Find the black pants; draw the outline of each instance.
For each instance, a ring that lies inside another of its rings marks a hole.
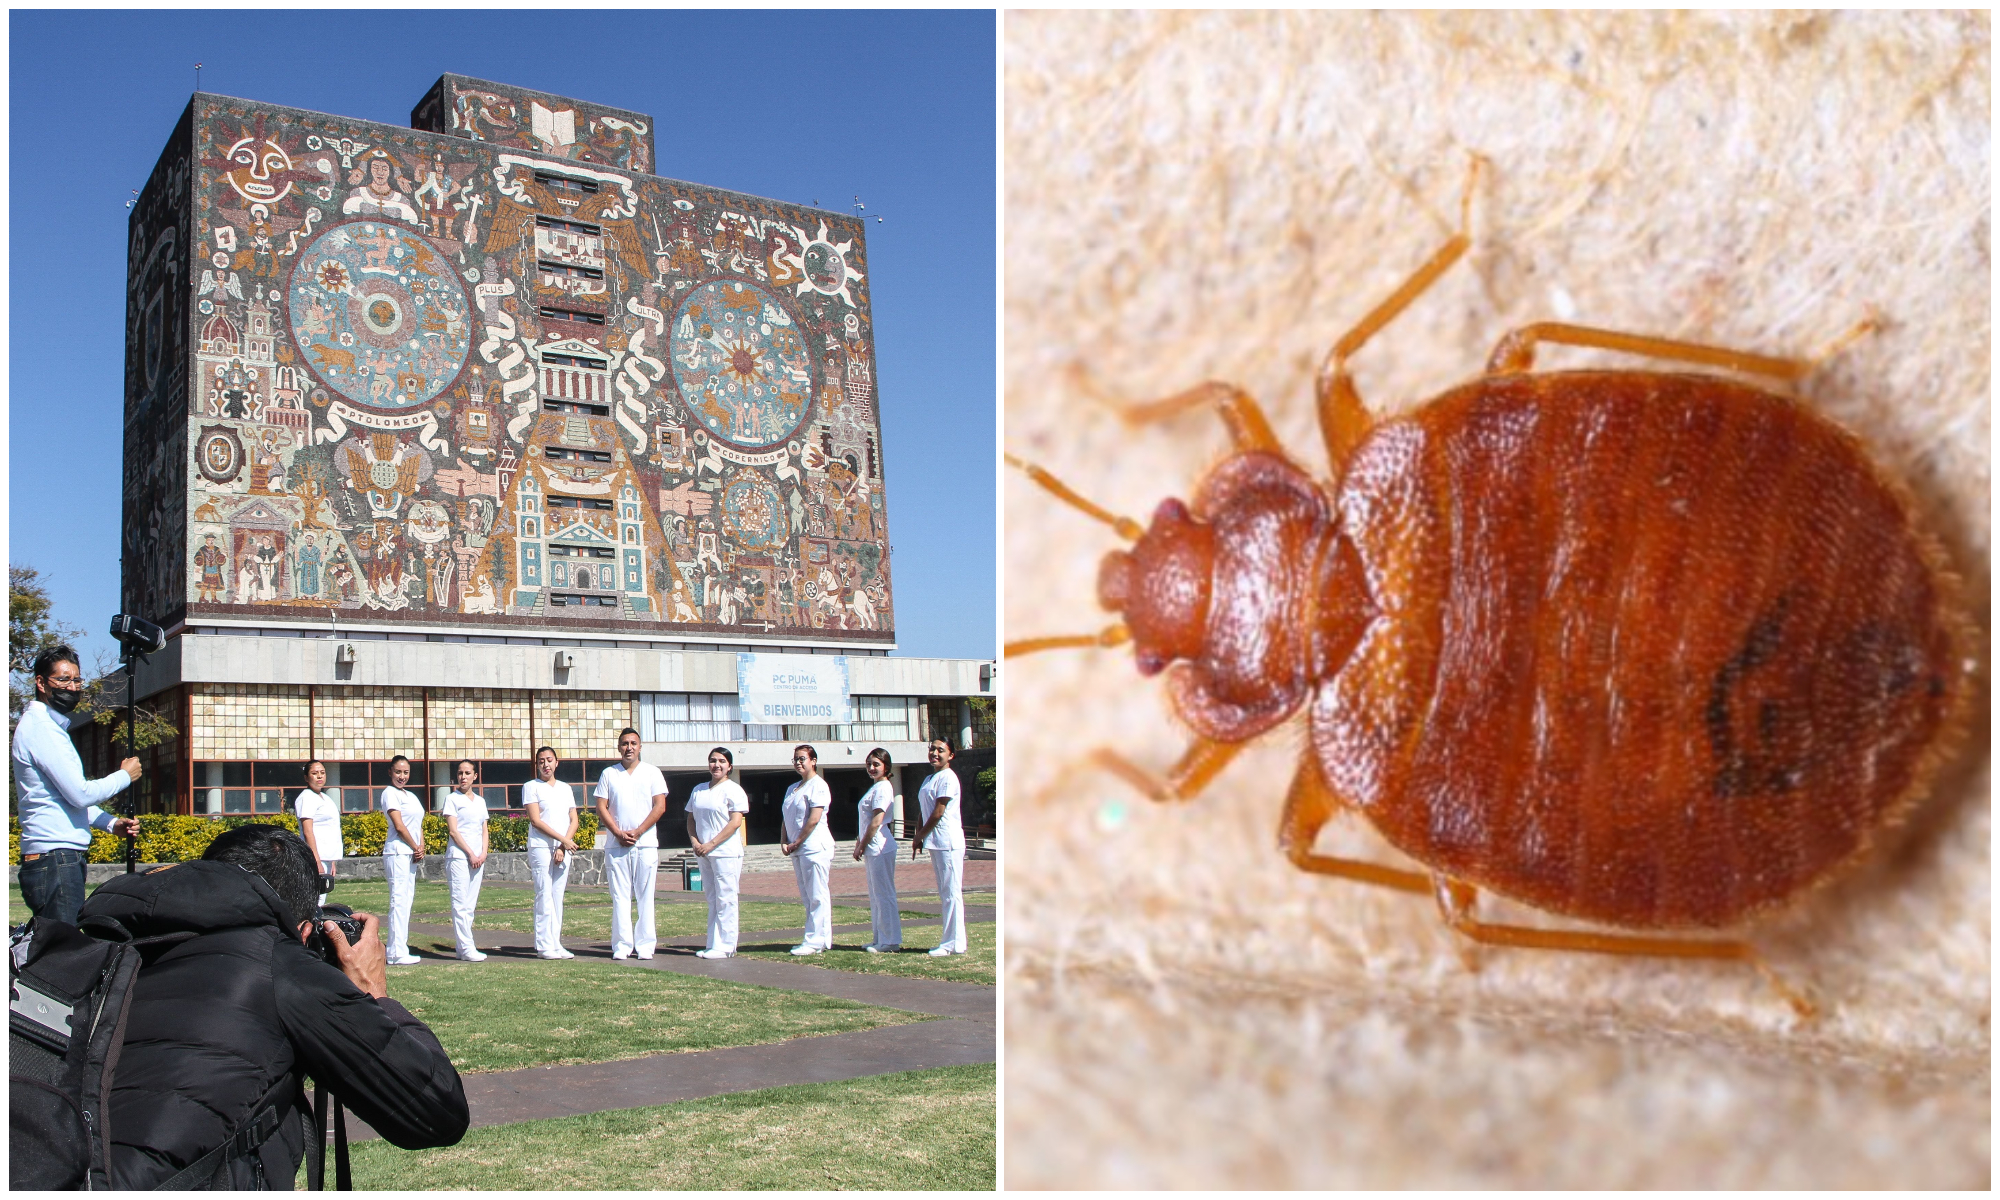
[[[35,915],[75,925],[86,896],[86,871],[84,850],[67,848],[43,853],[36,860],[21,863],[19,880],[24,902]]]

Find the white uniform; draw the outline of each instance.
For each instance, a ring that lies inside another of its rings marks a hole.
[[[790,785],[783,802],[784,833],[787,843],[796,841],[807,820],[809,809],[822,809],[818,822],[799,850],[792,855],[796,881],[806,911],[804,945],[819,950],[832,948],[829,884],[829,875],[835,844],[825,819],[825,811],[830,805],[830,790],[822,777],[817,776]]]
[[[572,957],[562,948],[563,904],[571,858],[566,854],[561,864],[554,863],[554,852],[561,844],[531,824],[528,833],[528,854],[534,888],[535,951],[542,958]],[[576,808],[574,792],[568,783],[545,783],[536,778],[524,786],[522,803],[538,805],[542,822],[553,828],[568,831]]]
[[[414,896],[415,866],[413,847],[396,833],[394,824],[390,823],[384,845],[383,856],[389,891],[389,914],[384,938],[389,964],[408,965],[421,961],[408,948],[408,926]],[[412,836],[422,839],[423,809],[417,795],[394,787],[384,787],[380,796],[382,811],[397,813]]]
[[[473,916],[483,878],[483,862],[475,869],[456,839],[447,848],[446,858],[455,940],[459,958],[474,959],[485,957],[477,950],[473,928]],[[479,849],[485,846],[485,829],[488,813],[483,797],[452,791],[444,802],[440,813],[448,819],[457,817],[459,836],[469,845]]]
[[[891,783],[885,779],[877,782],[859,801],[857,835],[866,832],[876,812],[884,813],[882,828],[863,851],[870,902],[873,943],[878,949],[901,945],[902,934],[895,882],[897,843],[889,836],[895,799]]]
[[[942,927],[940,945],[962,954],[969,948],[962,895],[962,874],[965,845],[961,822],[961,789],[957,776],[948,766],[932,773],[920,788],[919,801],[923,820],[928,822],[940,803],[945,803],[945,809],[925,841],[934,867],[942,909]]]
[[[606,853],[606,872],[613,903],[613,958],[620,959],[636,954],[641,959],[651,959],[656,947],[654,905],[658,852],[657,822],[639,836],[635,845],[628,847],[612,837]],[[653,797],[667,795],[667,786],[657,767],[641,762],[630,773],[619,763],[605,769],[595,789],[595,797],[605,801],[619,828],[630,830],[643,822],[652,809]]]
[[[738,939],[738,890],[745,853],[746,833],[740,825],[737,831],[702,858],[703,882],[709,915],[707,950],[734,953]],[[732,814],[747,814],[749,807],[748,795],[736,782],[725,779],[719,786],[706,782],[695,787],[687,803],[687,812],[693,817],[697,841],[708,842],[727,824]]]
[[[294,800],[296,815],[301,822],[310,819],[313,823],[313,847],[323,874],[331,869],[328,865],[344,857],[339,803],[332,794],[304,789]],[[299,831],[304,834],[304,827],[302,823]]]

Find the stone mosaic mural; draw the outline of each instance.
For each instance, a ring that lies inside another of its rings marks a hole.
[[[211,615],[497,626],[889,642],[893,623],[865,246],[855,218],[651,176],[651,119],[447,76],[414,114],[446,130],[434,134],[200,94],[134,212],[128,324],[127,549],[127,604],[157,619]]]

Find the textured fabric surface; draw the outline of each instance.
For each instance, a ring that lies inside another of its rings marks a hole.
[[[1006,695],[1006,1184],[1010,1186],[1980,1187],[1990,1168],[1990,830],[1986,648],[1989,603],[1990,69],[1986,15],[1026,14],[1005,20],[1006,444],[1112,510],[1144,521],[1161,498],[1187,495],[1228,444],[1206,413],[1128,430],[1105,401],[1161,399],[1209,378],[1240,384],[1263,402],[1279,437],[1314,473],[1326,470],[1312,408],[1312,374],[1331,343],[1450,236],[1472,151],[1489,162],[1473,210],[1474,249],[1354,362],[1360,392],[1376,413],[1400,412],[1475,374],[1505,331],[1534,320],[1565,320],[1780,354],[1809,355],[1874,310],[1883,322],[1799,388],[1810,404],[1859,434],[1949,549],[1977,627],[1977,696],[1965,745],[1906,829],[1858,874],[1752,931],[1778,971],[1814,994],[1824,1015],[1805,1024],[1744,968],[1488,949],[1470,971],[1427,900],[1295,872],[1276,851],[1277,823],[1302,742],[1296,723],[1261,739],[1190,805],[1157,807],[1085,762],[1097,745],[1164,769],[1186,739],[1126,650],[1052,653],[1009,661]],[[1116,537],[1011,472],[1005,490],[1007,638],[1095,631],[1111,619],[1094,604],[1097,563]],[[1366,827],[1349,820],[1322,835],[1322,851],[1399,863]],[[1553,349],[1545,366],[1648,366],[1602,353]],[[1531,910],[1482,900],[1487,918],[1545,922]]]

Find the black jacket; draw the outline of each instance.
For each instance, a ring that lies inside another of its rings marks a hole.
[[[113,877],[87,900],[83,915],[113,917],[137,938],[189,930],[201,936],[145,950],[109,1108],[112,1186],[150,1189],[224,1141],[270,1092],[297,1098],[304,1074],[324,1083],[383,1138],[406,1150],[455,1144],[469,1126],[468,1106],[458,1074],[431,1031],[394,999],[370,999],[337,969],[309,952],[286,927],[282,903],[265,882],[235,864],[197,860],[138,875]],[[304,1152],[306,1129],[290,1113],[261,1151],[262,1186],[289,1190]],[[259,1187],[257,1163],[247,1155],[230,1165],[235,1188]]]

